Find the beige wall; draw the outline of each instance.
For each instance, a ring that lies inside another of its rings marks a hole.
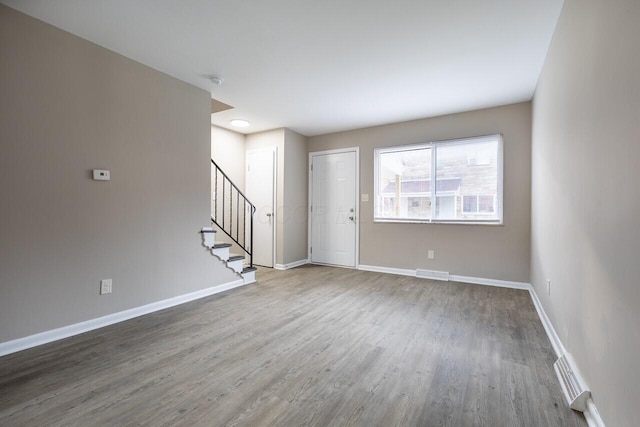
[[[483,278],[525,282],[529,282],[530,210],[530,161],[531,115],[530,102],[508,106],[331,134],[309,138],[309,152],[356,146],[360,147],[360,192],[369,195],[369,202],[360,202],[360,264],[399,268],[447,271],[452,274]],[[373,166],[374,148],[491,134],[504,134],[504,226],[472,225],[373,223]],[[428,249],[435,249],[435,260],[427,260]]]
[[[211,126],[211,157],[216,163],[241,191],[245,194],[245,135],[215,126]],[[229,253],[246,255],[241,247],[222,231],[218,231],[216,235],[216,242],[224,242],[232,244]],[[215,203],[213,197],[210,196],[212,217],[215,209]],[[215,179],[212,168],[211,173],[211,188],[215,187]],[[222,185],[220,181],[218,183],[220,189]]]
[[[640,253],[640,193],[636,184],[640,181],[640,57],[638,45],[640,38],[640,2],[633,0],[566,0],[534,99],[533,106],[532,283],[561,340],[572,355],[593,392],[594,401],[607,426],[640,426],[637,404],[640,398],[640,294],[638,257]],[[546,279],[551,279],[551,294],[546,293]]]
[[[211,130],[211,157],[218,165],[240,189],[241,191],[245,192],[245,135],[212,125]]]
[[[2,60],[0,72],[0,343],[235,280],[236,276],[215,261],[202,245],[199,228],[209,223],[210,94],[0,5],[0,49]],[[111,169],[111,182],[94,182],[89,175],[92,168]],[[98,296],[99,280],[113,278],[113,295]]]
[[[283,225],[283,265],[307,259],[307,236],[308,232],[307,224],[308,188],[308,160],[307,137],[285,128],[285,145],[284,156],[285,160],[284,177],[284,204],[280,214]]]

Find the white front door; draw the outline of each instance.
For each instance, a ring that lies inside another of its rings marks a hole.
[[[311,221],[310,230],[310,261],[319,263],[350,267],[356,267],[357,231],[357,176],[358,156],[356,149],[340,150],[341,151],[310,153],[311,168],[310,187],[310,217]]]
[[[253,225],[253,263],[261,266],[270,267],[274,265],[275,207],[276,149],[272,149],[252,150],[247,152],[246,195],[250,202],[254,204],[256,208]]]

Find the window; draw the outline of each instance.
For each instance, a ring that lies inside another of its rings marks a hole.
[[[374,221],[415,222],[480,223],[502,224],[502,138],[499,134],[451,141],[443,141],[379,149],[375,150],[375,178]]]
[[[484,213],[493,214],[495,211],[495,197],[492,195],[463,195],[463,213]]]

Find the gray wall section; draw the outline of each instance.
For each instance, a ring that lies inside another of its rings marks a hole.
[[[287,264],[307,259],[307,236],[308,232],[307,223],[308,189],[308,161],[307,138],[289,129],[285,129],[285,149],[284,154],[285,158],[284,183],[284,205],[281,209],[280,215],[284,227],[283,244],[283,263]]]
[[[219,263],[202,247],[199,228],[209,223],[210,94],[8,8],[0,4],[0,50],[2,54],[0,80],[0,343],[235,280],[236,276]],[[112,179],[108,182],[92,181],[90,174],[92,168],[111,169]],[[113,295],[98,296],[100,279],[113,278]]]
[[[637,365],[640,352],[640,265],[637,258],[640,253],[640,193],[637,186],[640,176],[640,58],[638,44],[640,37],[640,2],[633,0],[606,1],[598,0],[566,0],[533,101],[532,190],[532,283],[547,313],[566,348],[572,355],[593,392],[594,400],[606,424],[610,426],[640,426],[637,406],[640,396],[640,370]],[[551,279],[551,294],[546,293],[546,279]]]
[[[309,152],[356,146],[360,147],[360,192],[369,195],[369,202],[360,202],[360,264],[399,268],[447,271],[452,274],[483,278],[525,282],[529,282],[530,225],[530,176],[531,104],[527,102],[502,107],[324,135],[308,138]],[[373,223],[374,186],[373,181],[374,148],[491,134],[502,133],[504,137],[504,226],[478,225]],[[427,260],[428,249],[435,249],[435,260]]]

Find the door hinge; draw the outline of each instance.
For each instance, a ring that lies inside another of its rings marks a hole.
[[[312,255],[312,247],[310,247],[310,252]]]
[[[312,214],[313,211],[313,206],[311,204],[310,210]]]
[[[310,170],[313,171],[313,164],[310,165]]]

